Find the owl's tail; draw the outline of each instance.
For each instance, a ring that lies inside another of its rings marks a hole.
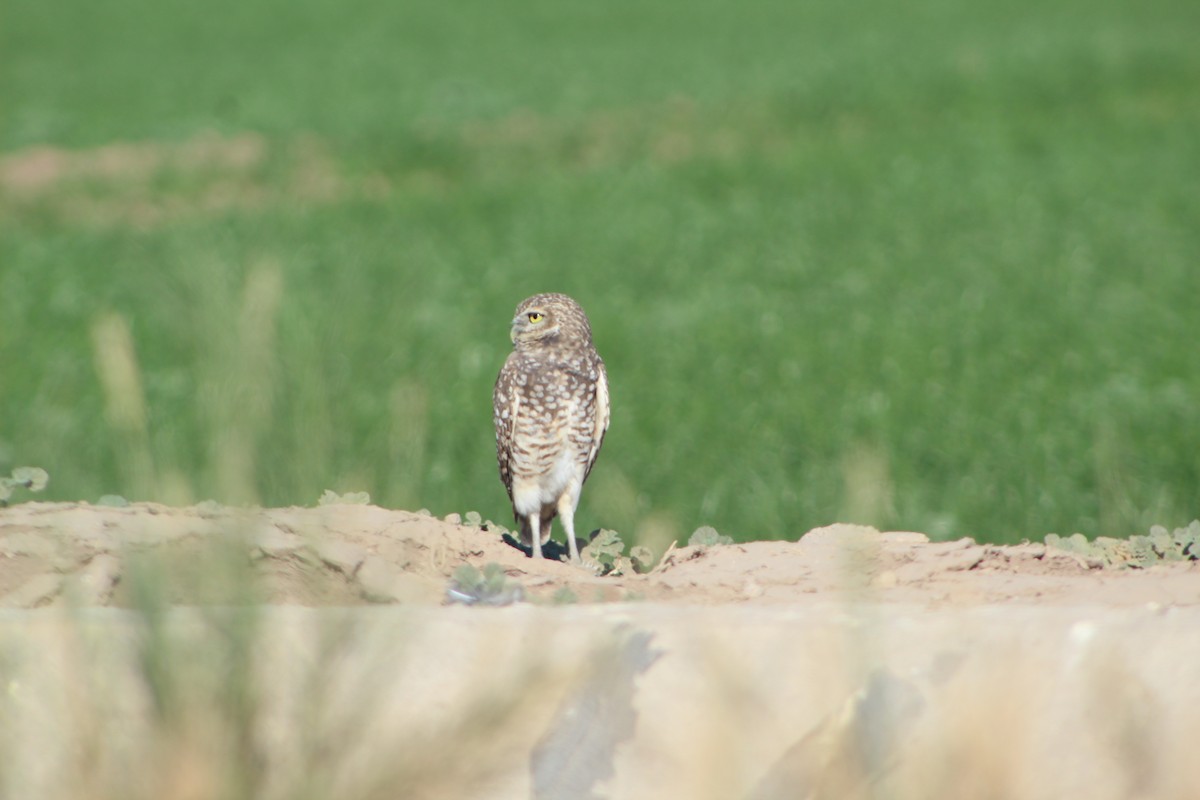
[[[539,529],[541,544],[545,545],[550,539],[553,520],[557,514],[557,509],[552,505],[542,507]],[[514,516],[520,527],[520,540],[524,544],[532,547],[532,532],[528,518],[519,514],[514,511]]]

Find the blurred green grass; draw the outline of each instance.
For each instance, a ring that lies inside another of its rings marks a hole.
[[[0,468],[33,463],[51,472],[50,498],[216,499],[311,505],[324,489],[367,490],[378,504],[510,518],[493,460],[489,390],[508,347],[507,322],[515,303],[535,291],[568,291],[586,306],[611,375],[614,424],[581,506],[582,526],[615,528],[661,546],[705,523],[740,539],[791,537],[834,519],[1006,542],[1051,531],[1119,535],[1188,522],[1200,507],[1200,381],[1196,317],[1200,286],[1200,54],[1194,46],[1200,8],[1183,0],[985,4],[781,3],[385,3],[49,4],[13,0],[0,31]],[[96,323],[114,313],[127,322],[145,397],[142,427],[107,409],[94,351]]]

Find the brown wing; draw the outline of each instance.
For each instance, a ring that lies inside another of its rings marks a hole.
[[[583,480],[585,482],[590,474],[602,446],[610,421],[610,403],[606,371],[602,360],[596,356],[598,377],[595,384],[595,427]]]
[[[518,370],[516,354],[512,353],[508,358],[497,379],[493,394],[493,416],[496,435],[497,460],[501,480],[505,487],[511,502],[512,496],[512,458],[513,436],[520,399],[516,387],[515,374]]]

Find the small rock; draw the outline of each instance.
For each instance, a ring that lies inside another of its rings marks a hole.
[[[284,532],[272,527],[264,529],[258,536],[255,543],[258,549],[263,555],[272,556],[279,556],[296,551],[302,548],[304,544],[303,539],[298,535]]]
[[[956,540],[936,542],[930,544],[925,552],[931,552],[936,553],[967,549],[976,546],[975,540],[968,537],[964,537]]]
[[[461,587],[453,583],[446,590],[446,602],[452,604],[499,606],[511,605],[515,603],[522,602],[525,598],[524,588],[518,584],[507,585],[494,592],[483,591],[483,587],[477,587],[473,590]]]
[[[972,569],[981,563],[986,553],[986,548],[981,546],[973,545],[963,549],[952,552],[945,555],[940,559],[939,564],[942,568],[948,571],[964,571]]]
[[[462,524],[462,516],[456,512],[452,512],[444,517],[444,521],[451,524]]]
[[[366,551],[359,546],[336,540],[323,539],[317,542],[314,548],[318,556],[323,562],[348,576],[353,576],[367,557]]]
[[[418,579],[411,575],[397,571],[375,556],[367,556],[357,571],[356,576],[363,598],[369,601],[378,603],[415,602],[427,599],[428,592],[426,586]]]

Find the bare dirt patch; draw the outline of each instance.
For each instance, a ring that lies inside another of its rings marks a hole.
[[[205,505],[181,508],[142,503],[119,509],[79,504],[30,503],[0,510],[0,606],[29,607],[68,603],[127,606],[142,567],[152,567],[171,603],[258,601],[316,606],[337,606],[379,603],[443,604],[458,568],[497,565],[528,602],[605,602],[631,600],[659,603],[766,605],[815,603],[838,599],[945,606],[999,604],[1200,605],[1200,562],[1183,562],[1142,569],[1099,568],[1070,553],[1035,544],[991,547],[968,539],[934,543],[918,532],[881,532],[863,526],[837,525],[810,531],[798,541],[673,548],[649,574],[597,575],[590,569],[553,561],[535,561],[503,541],[498,532],[416,513],[362,505],[337,505],[315,508],[239,509]]]
[[[315,204],[337,201],[347,192],[347,184],[326,145],[314,136],[300,136],[280,143],[255,132],[224,135],[209,131],[178,142],[116,142],[97,147],[74,150],[42,144],[0,156],[0,212],[26,218],[44,218],[67,223],[149,229],[192,216],[254,211],[295,202]]]
[[[366,173],[346,167],[332,143],[312,133],[277,139],[253,131],[225,134],[206,130],[179,141],[120,141],[78,150],[43,143],[0,155],[0,214],[19,220],[48,220],[59,223],[151,229],[190,218],[262,211],[293,205],[318,206],[358,199],[379,200],[400,193],[440,195],[463,181],[506,182],[531,170],[589,171],[636,163],[666,166],[703,160],[726,160],[754,153],[771,158],[787,151],[797,140],[814,136],[768,107],[746,107],[718,118],[708,118],[687,98],[676,98],[665,103],[600,110],[576,119],[560,119],[521,109],[508,116],[452,126],[424,122],[399,136],[380,166]]]

